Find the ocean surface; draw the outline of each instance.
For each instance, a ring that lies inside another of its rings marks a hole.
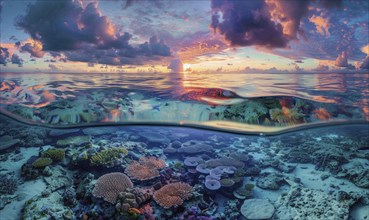
[[[369,74],[320,73],[302,74],[271,74],[211,73],[203,74],[181,73],[121,73],[117,74],[93,73],[0,73],[0,219],[190,219],[194,220],[227,219],[369,219]]]

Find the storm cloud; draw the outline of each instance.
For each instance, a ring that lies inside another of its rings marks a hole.
[[[5,66],[6,66],[9,56],[9,52],[7,48],[0,47],[0,64],[1,64]]]
[[[17,54],[13,54],[11,58],[11,62],[12,64],[16,64],[20,67],[24,66],[23,65],[23,59],[20,58]]]
[[[249,46],[256,45],[271,48],[282,48],[286,47],[289,41],[297,39],[299,34],[304,36],[304,31],[300,26],[302,20],[308,13],[311,2],[317,2],[320,6],[328,8],[338,7],[342,4],[340,0],[334,1],[322,0],[318,1],[310,0],[302,0],[296,1],[282,0],[249,1],[227,0],[211,0],[212,15],[210,27],[221,34],[229,41],[232,46]]]
[[[282,25],[274,23],[265,7],[265,3],[261,1],[242,1],[220,0],[211,0],[211,6],[213,13],[210,27],[226,37],[224,38],[229,41],[234,46],[244,46],[259,45],[272,48],[277,47],[286,47],[288,40],[284,34],[283,36]]]
[[[163,40],[158,39],[154,36],[150,38],[148,42],[134,46],[129,43],[132,35],[127,32],[119,32],[116,27],[107,16],[103,16],[98,7],[97,2],[89,3],[84,9],[80,1],[67,0],[54,2],[46,1],[39,1],[28,6],[26,14],[17,18],[16,25],[31,35],[34,42],[40,42],[40,45],[27,43],[21,47],[21,52],[28,52],[34,57],[43,57],[43,51],[47,51],[53,53],[63,54],[69,61],[94,62],[102,64],[119,65],[130,63],[138,64],[142,60],[158,59],[156,57],[171,56],[170,48],[165,44]],[[138,58],[137,62],[132,58]]]

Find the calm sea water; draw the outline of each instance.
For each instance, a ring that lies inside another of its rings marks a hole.
[[[281,127],[293,124],[305,124],[310,122],[364,120],[369,120],[369,74],[326,74],[322,73],[310,74],[263,74],[217,73],[197,74],[183,73],[143,73],[95,74],[61,73],[1,73],[0,78],[1,82],[0,93],[0,107],[5,112],[17,115],[28,120],[49,124],[77,124],[95,122],[144,122],[205,123],[217,121],[257,125],[277,125]],[[261,117],[256,120],[239,119],[235,114],[228,117],[219,117],[219,113],[233,106],[242,105],[250,106],[249,101],[261,102],[264,106],[271,99],[278,102],[285,115],[292,114],[290,110],[300,101],[310,104],[310,111],[300,112],[305,116],[300,120],[293,120],[287,123],[269,123],[270,116]],[[59,112],[49,113],[56,109],[82,108],[75,111],[87,112],[88,108],[99,116],[84,120],[79,118],[69,121],[56,118]],[[239,126],[227,125],[232,127],[237,130]],[[66,108],[64,101],[70,102]],[[209,126],[223,127],[219,124]],[[265,101],[265,97],[270,97]]]

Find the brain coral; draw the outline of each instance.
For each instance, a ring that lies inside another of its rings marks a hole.
[[[133,184],[127,175],[124,174],[119,172],[112,172],[114,173],[109,173],[104,175],[99,178],[98,179],[92,193],[95,197],[102,198],[106,201],[114,204],[116,201],[117,197],[120,192],[122,192],[128,188],[132,188]]]
[[[154,193],[154,198],[157,203],[162,207],[167,209],[171,207],[180,205],[188,198],[192,188],[189,184],[180,182],[176,183],[173,183],[166,185]]]

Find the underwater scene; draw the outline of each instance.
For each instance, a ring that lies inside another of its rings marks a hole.
[[[69,0],[0,0],[0,220],[369,220],[369,2],[365,0]]]

